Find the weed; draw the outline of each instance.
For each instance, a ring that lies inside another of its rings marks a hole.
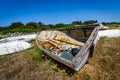
[[[120,66],[120,49],[120,38],[101,38],[98,42],[97,46],[95,48],[94,54],[93,58],[89,59],[89,64],[85,64],[81,70],[77,72],[66,66],[54,60],[47,55],[42,52],[37,46],[35,42],[31,43],[33,44],[33,47],[27,50],[22,51],[17,53],[8,55],[0,56],[0,79],[3,80],[119,80],[120,78],[120,70],[119,72]]]
[[[50,58],[49,61],[50,64],[53,64],[54,62],[54,60]]]
[[[103,57],[102,60],[104,63],[108,63],[112,61],[112,60],[111,56],[107,55]]]

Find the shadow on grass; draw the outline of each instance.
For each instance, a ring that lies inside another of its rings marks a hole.
[[[78,71],[76,71],[65,65],[56,61],[55,60],[55,64],[57,64],[57,67],[62,70],[66,70],[65,71],[69,77],[70,77],[76,73]]]
[[[41,58],[44,60],[48,60],[51,66],[52,65],[58,65],[55,67],[57,68],[53,70],[58,71],[58,69],[65,72],[67,75],[68,76],[70,77],[76,73],[78,71],[76,71],[65,65],[55,60],[46,54],[42,51],[42,53],[43,53]]]

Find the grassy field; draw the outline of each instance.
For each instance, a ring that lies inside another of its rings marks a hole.
[[[94,53],[93,58],[90,58],[83,68],[79,71],[77,72],[67,67],[66,66],[55,61],[46,55],[38,49],[34,41],[32,42],[33,46],[32,48],[27,50],[23,51],[13,54],[2,56],[0,56],[0,80],[120,80],[120,38],[101,38],[98,43],[95,49]]]

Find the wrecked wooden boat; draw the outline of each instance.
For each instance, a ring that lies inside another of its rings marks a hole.
[[[71,68],[77,71],[81,69],[88,59],[90,57],[92,57],[95,44],[97,43],[97,35],[99,30],[99,26],[97,25],[89,25],[87,26],[76,26],[71,28],[55,30],[45,30],[38,33],[36,37],[36,42],[39,48],[52,58],[56,60],[61,63],[62,63]]]

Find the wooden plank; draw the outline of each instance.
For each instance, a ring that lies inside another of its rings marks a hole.
[[[41,49],[43,51],[52,58],[68,66],[68,67],[72,67],[70,68],[74,67],[74,64],[73,66],[72,61],[64,59],[50,52],[43,48],[41,47],[43,46],[40,46],[37,39],[36,38],[36,42],[40,50]]]
[[[81,58],[88,50],[93,43],[98,33],[99,29],[99,27],[96,27],[93,31],[86,43],[80,51],[72,61],[74,65],[78,62]]]

